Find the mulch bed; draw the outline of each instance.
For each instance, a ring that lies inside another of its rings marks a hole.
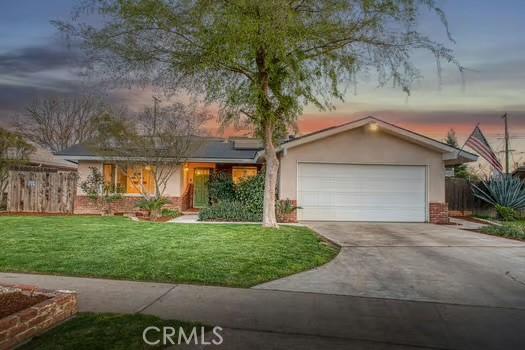
[[[9,292],[0,294],[0,319],[30,307],[50,298],[43,295],[27,295],[20,292]]]
[[[158,222],[166,222],[172,219],[174,219],[174,217],[167,216],[165,217],[160,217],[155,220],[150,219],[152,218],[147,217],[143,217],[137,216],[137,218],[141,221]]]

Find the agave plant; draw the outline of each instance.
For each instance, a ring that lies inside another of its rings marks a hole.
[[[525,183],[518,178],[510,175],[500,175],[492,177],[489,181],[484,181],[479,185],[472,184],[473,193],[478,198],[494,206],[499,206],[509,208],[516,210],[525,209]]]

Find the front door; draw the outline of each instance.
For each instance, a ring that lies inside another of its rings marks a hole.
[[[196,168],[194,171],[194,185],[193,208],[203,208],[208,206],[209,198],[208,192],[209,168]]]

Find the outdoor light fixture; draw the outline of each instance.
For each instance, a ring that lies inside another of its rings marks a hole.
[[[372,123],[369,125],[369,129],[372,131],[376,131],[380,128],[379,127],[377,123]]]

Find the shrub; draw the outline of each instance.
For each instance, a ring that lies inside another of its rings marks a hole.
[[[521,221],[516,223],[507,223],[502,226],[488,226],[481,229],[483,233],[494,235],[502,237],[523,240],[525,240],[525,227]]]
[[[211,173],[208,184],[208,189],[210,200],[212,204],[217,203],[221,201],[228,200],[230,201],[235,199],[235,195],[234,184],[232,179],[230,175],[224,172],[216,172]]]
[[[210,207],[202,209],[199,213],[199,220],[204,221],[211,221],[215,220],[224,221],[262,221],[264,190],[264,176],[261,174],[244,180],[237,184],[234,184],[231,178],[228,174],[218,173],[209,181],[209,191],[212,204]]]
[[[474,184],[472,186],[473,192],[475,196],[495,207],[498,206],[514,209],[512,210],[517,210],[525,208],[525,183],[518,178],[507,175],[500,175],[492,178],[486,182],[482,182],[479,186]]]
[[[100,209],[104,211],[105,214],[112,214],[111,204],[122,199],[123,197],[122,192],[122,188],[105,182],[103,176],[97,167],[90,167],[90,174],[87,176],[86,180],[80,183],[80,187],[91,201]]]
[[[244,204],[238,201],[232,201],[226,200],[215,204],[209,207],[201,209],[199,213],[199,220],[204,221],[235,221],[258,222],[262,221],[262,210],[258,213],[254,213],[247,210],[246,209]]]
[[[276,215],[278,222],[282,222],[286,221],[286,216],[292,213],[298,209],[300,209],[300,207],[294,205],[292,200],[288,199],[285,200],[276,202]]]
[[[165,208],[161,210],[161,216],[164,217],[169,217],[174,218],[178,217],[182,215],[180,212],[181,211]]]
[[[204,221],[245,221],[258,222],[262,221],[264,196],[264,174],[262,173],[250,178],[245,179],[237,184],[233,183],[231,177],[223,173],[217,173],[210,179],[209,186],[210,197],[212,205],[199,211],[199,220]],[[276,202],[276,215],[279,222],[285,221],[287,215],[298,209],[290,199]]]
[[[164,206],[171,203],[171,201],[163,196],[158,198],[144,198],[137,203],[137,207],[146,211],[147,211],[149,216],[154,220],[160,217],[162,208]]]
[[[498,205],[495,206],[499,218],[504,221],[513,221],[519,218],[519,214],[518,213],[515,209]]]
[[[244,206],[244,210],[250,213],[250,215],[262,217],[264,197],[264,174],[261,173],[256,176],[246,179],[235,185],[235,200],[243,204]]]

